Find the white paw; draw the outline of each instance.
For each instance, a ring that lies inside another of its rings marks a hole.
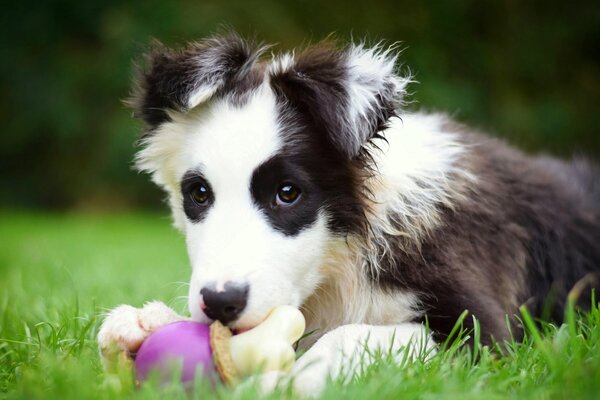
[[[355,375],[360,373],[362,369],[376,360],[375,353],[380,352],[386,355],[389,351],[396,362],[400,364],[407,349],[411,357],[417,357],[421,349],[433,349],[435,343],[427,336],[423,326],[419,324],[407,323],[394,326],[375,326],[356,324],[341,326],[323,335],[296,363],[293,370],[293,388],[295,393],[304,397],[315,397],[321,394],[327,383],[328,379],[340,380],[345,383],[349,383]]]
[[[303,398],[311,398],[318,397],[323,391],[330,376],[327,372],[322,369],[323,368],[315,368],[306,370],[295,375],[292,379],[292,387],[295,394]]]
[[[235,398],[245,397],[241,394],[253,389],[263,396],[267,396],[273,393],[277,388],[285,388],[289,383],[289,377],[286,373],[279,371],[272,371],[254,375],[243,380],[235,389],[236,393]]]
[[[127,305],[121,305],[110,311],[102,324],[97,337],[100,351],[104,362],[105,368],[109,369],[109,364],[116,358],[122,361],[127,359],[129,353],[137,351],[145,339],[155,330],[171,322],[184,319],[163,303],[155,301],[148,303],[141,308],[137,308]]]
[[[140,325],[145,331],[152,332],[161,327],[173,322],[184,319],[173,310],[160,301],[153,301],[145,304],[139,311],[139,315],[138,320]]]

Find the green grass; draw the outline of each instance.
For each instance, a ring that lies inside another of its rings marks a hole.
[[[125,385],[119,389],[105,383],[96,348],[95,337],[103,312],[120,303],[139,305],[150,299],[162,300],[181,312],[185,311],[186,282],[190,273],[182,239],[171,227],[167,217],[155,215],[56,215],[0,212],[0,398],[186,398],[184,392],[173,385],[161,390],[151,384],[138,389]],[[598,398],[600,394],[600,311],[596,308],[588,315],[571,315],[569,324],[559,327],[547,325],[527,336],[523,344],[511,344],[500,353],[477,346],[474,351],[459,346],[460,339],[426,363],[406,361],[403,365],[391,365],[383,355],[376,364],[368,368],[347,387],[332,381],[324,394],[324,398],[363,399],[403,398],[434,399],[438,398],[475,399],[513,398],[526,399]],[[231,398],[235,393],[222,387],[212,391],[204,387],[195,393],[197,398]],[[236,398],[256,398],[252,387],[235,392]],[[271,397],[290,396],[283,392]]]

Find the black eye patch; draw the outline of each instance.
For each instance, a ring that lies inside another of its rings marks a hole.
[[[181,191],[183,199],[183,209],[188,219],[194,222],[198,222],[202,221],[214,202],[214,194],[209,184],[203,176],[198,171],[188,171],[183,177],[181,183]]]
[[[264,213],[273,227],[288,236],[295,236],[305,228],[310,226],[316,221],[320,207],[323,202],[323,197],[320,191],[311,181],[307,173],[303,172],[302,168],[291,158],[285,158],[281,156],[275,156],[261,165],[254,171],[251,182],[251,192],[255,203]],[[300,190],[302,194],[294,204],[287,206],[279,204],[276,200],[277,194],[283,183],[291,184]]]

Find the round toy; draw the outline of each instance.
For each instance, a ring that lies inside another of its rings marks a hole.
[[[152,370],[157,370],[162,383],[171,380],[174,366],[181,368],[181,379],[184,384],[192,383],[196,375],[200,374],[212,381],[218,376],[226,384],[234,384],[244,377],[260,371],[289,371],[294,363],[295,353],[292,345],[302,336],[305,328],[304,318],[298,309],[288,306],[281,306],[274,309],[263,322],[254,328],[243,333],[233,336],[230,330],[217,321],[210,325],[189,321],[180,321],[169,324],[157,330],[144,341],[136,354],[135,363],[136,377],[139,382],[146,380],[151,374]]]
[[[216,372],[213,362],[209,336],[209,325],[188,321],[178,321],[167,325],[156,331],[144,341],[136,354],[135,363],[136,379],[141,382],[148,378],[152,370],[157,370],[161,381],[168,381],[171,377],[174,367],[181,368],[181,379],[183,383],[193,381],[197,372],[211,379]]]

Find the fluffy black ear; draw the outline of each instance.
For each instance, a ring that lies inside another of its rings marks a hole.
[[[224,36],[214,37],[198,42],[192,43],[182,49],[173,50],[156,43],[146,58],[144,65],[139,67],[134,83],[133,96],[129,102],[134,110],[134,116],[143,119],[151,128],[171,119],[166,110],[187,111],[206,101],[233,81],[242,80],[249,72],[261,54],[267,47],[246,41],[233,32]]]
[[[273,61],[270,66],[271,84],[277,94],[284,97],[286,101],[311,117],[315,125],[324,129],[331,143],[343,154],[351,158],[356,156],[364,144],[380,130],[384,127],[389,118],[394,115],[401,102],[409,79],[399,77],[395,72],[396,56],[391,49],[384,49],[378,46],[369,49],[361,45],[353,45],[343,49],[338,49],[333,42],[325,42],[308,48],[297,55],[287,54]]]

